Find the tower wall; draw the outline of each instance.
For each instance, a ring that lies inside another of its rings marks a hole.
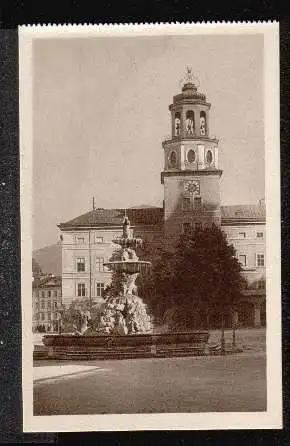
[[[210,227],[213,223],[219,226],[221,222],[220,199],[220,173],[207,175],[199,174],[196,172],[185,172],[182,176],[178,174],[164,178],[164,203],[165,233],[167,237],[172,237],[176,238],[186,229],[181,226],[185,223],[190,223],[190,229],[195,229],[200,225],[203,227]],[[200,194],[196,195],[190,195],[184,192],[185,184],[191,181],[198,182],[200,186]],[[201,198],[201,202],[195,203],[195,198]]]
[[[214,224],[219,226],[221,222],[220,197],[220,179],[222,172],[219,167],[218,139],[210,137],[209,128],[210,121],[209,114],[211,104],[206,101],[206,96],[202,93],[198,92],[197,87],[192,81],[193,77],[189,69],[186,80],[181,93],[173,96],[173,103],[169,106],[172,122],[172,133],[171,138],[163,142],[164,156],[164,170],[161,175],[161,181],[164,186],[164,204],[165,238],[173,242],[183,233],[203,227],[208,227]]]

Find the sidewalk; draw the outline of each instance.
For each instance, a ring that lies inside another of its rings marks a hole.
[[[100,367],[84,365],[80,364],[76,365],[60,365],[51,363],[53,364],[40,367],[33,367],[33,381],[37,383],[37,382],[44,381],[50,379],[54,379],[63,377],[74,376],[79,374],[83,374],[95,372],[101,370],[106,370]]]

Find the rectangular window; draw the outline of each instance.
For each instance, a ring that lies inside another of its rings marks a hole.
[[[36,311],[40,310],[39,309],[39,304],[37,302],[35,305]]]
[[[201,209],[201,197],[194,197],[194,208],[197,209]]]
[[[53,316],[55,320],[58,318],[57,315],[57,313],[54,313]]]
[[[265,285],[265,281],[266,280],[262,279],[258,281],[257,285],[258,289],[264,289],[266,284]]]
[[[51,313],[49,311],[47,315],[48,317],[49,322],[51,319]]]
[[[41,301],[41,309],[44,309],[45,307],[45,301]]]
[[[40,313],[40,318],[43,322],[45,320],[45,316],[44,313]]]
[[[42,291],[41,296],[44,297],[45,297],[45,293],[46,292]]]
[[[241,239],[242,238],[246,238],[246,233],[244,232],[239,232],[239,238]]]
[[[83,258],[78,258],[77,261],[77,272],[84,272],[85,270],[85,259]]]
[[[56,309],[58,306],[57,301],[54,301],[54,308]]]
[[[84,244],[84,237],[77,237],[77,243],[80,244]]]
[[[196,222],[195,225],[195,230],[198,231],[202,230],[202,223],[200,222]]]
[[[103,244],[103,237],[96,237],[95,241],[96,239],[96,243],[101,244]]]
[[[50,309],[51,307],[51,301],[48,301],[47,304],[47,308]]]
[[[265,265],[265,258],[264,254],[257,254],[256,259],[256,265],[259,267],[264,267]]]
[[[263,232],[257,232],[256,235],[257,238],[263,238],[264,236]]]
[[[245,267],[247,263],[246,255],[239,255],[238,258],[239,261],[243,267]]]
[[[57,290],[55,290],[54,293],[54,297],[57,297]]]
[[[83,283],[79,283],[78,286],[78,297],[82,297],[86,295],[86,293],[85,284]]]
[[[96,283],[96,295],[97,297],[101,297],[103,296],[104,288],[104,283]]]
[[[51,297],[51,291],[48,291],[48,297]]]
[[[102,257],[97,257],[96,260],[96,270],[99,271],[104,271],[104,258]]]
[[[191,205],[190,201],[190,198],[184,197],[183,200],[183,211],[190,211],[191,208],[190,203]]]
[[[37,291],[35,291],[35,297],[38,297],[39,296],[39,292]]]
[[[187,234],[191,232],[191,223],[187,222],[186,223],[182,223],[182,234]]]

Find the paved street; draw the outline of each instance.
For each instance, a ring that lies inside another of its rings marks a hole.
[[[242,411],[266,411],[266,360],[265,353],[261,351],[252,351],[236,355],[181,358],[119,360],[97,361],[39,361],[35,363],[34,411],[35,415],[130,413]]]

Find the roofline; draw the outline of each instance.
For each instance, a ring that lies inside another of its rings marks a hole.
[[[162,171],[161,174],[161,184],[164,184],[164,178],[167,177],[182,176],[186,176],[190,175],[199,176],[216,175],[221,176],[223,171],[219,169],[212,169],[210,170],[186,170],[166,171]]]
[[[60,230],[65,230],[72,231],[77,229],[80,230],[98,229],[103,230],[111,230],[122,229],[124,225],[70,225],[62,224],[63,223],[56,225],[58,226]],[[152,227],[152,226],[163,225],[164,221],[163,219],[159,222],[157,222],[149,224],[142,224],[144,223],[136,224],[131,224],[131,228]]]
[[[266,219],[258,219],[258,220],[253,218],[253,219],[248,218],[246,219],[233,219],[225,218],[221,217],[221,226],[233,226],[252,225],[261,225],[266,224]]]

